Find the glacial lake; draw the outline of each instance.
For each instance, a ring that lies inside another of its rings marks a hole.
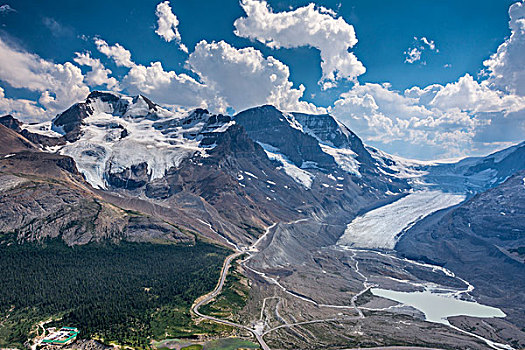
[[[371,292],[376,296],[385,298],[416,308],[425,314],[425,319],[430,322],[438,323],[450,325],[446,317],[457,316],[467,316],[484,318],[501,317],[507,316],[501,310],[497,308],[479,304],[475,302],[460,300],[446,294],[433,293],[427,290],[420,292],[404,292],[389,290],[378,288],[371,288]]]

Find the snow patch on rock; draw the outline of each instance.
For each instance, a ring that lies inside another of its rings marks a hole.
[[[311,189],[312,184],[315,176],[307,171],[302,169],[298,167],[285,156],[286,155],[281,154],[279,149],[270,145],[261,142],[257,142],[265,151],[269,159],[277,161],[283,165],[279,168],[283,169],[285,173],[289,176],[295,181],[303,186],[307,189]]]
[[[57,138],[61,137],[63,134],[58,132],[53,129],[52,121],[46,121],[46,122],[31,124],[22,124],[20,128],[25,129],[32,133]]]
[[[359,170],[360,163],[356,159],[357,155],[354,151],[349,148],[340,148],[332,147],[326,144],[320,143],[320,146],[323,151],[324,152],[332,156],[340,168],[345,171],[356,176],[361,177]]]

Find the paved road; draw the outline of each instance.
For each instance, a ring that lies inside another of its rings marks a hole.
[[[237,323],[226,320],[224,320],[211,316],[206,315],[199,312],[199,308],[204,305],[210,302],[214,298],[221,293],[223,287],[225,282],[228,271],[233,260],[243,254],[243,252],[237,252],[229,256],[228,256],[224,263],[219,281],[214,291],[199,299],[197,301],[192,308],[193,312],[200,317],[216,322],[239,328],[244,329],[252,333],[256,338],[263,350],[270,350],[270,348],[265,342],[262,335],[254,329],[248,327]]]
[[[196,300],[192,310],[197,316],[219,323],[243,329],[252,333],[255,337],[263,350],[270,350],[270,347],[264,342],[263,336],[278,329],[321,322],[339,321],[364,318],[364,316],[359,308],[355,304],[355,299],[370,288],[365,284],[365,289],[356,295],[352,300],[352,306],[339,306],[319,304],[312,300],[312,302],[321,307],[329,307],[355,309],[359,315],[355,317],[344,318],[318,319],[314,320],[281,325],[264,332],[262,328],[260,331],[231,321],[221,319],[203,314],[198,310],[201,306],[205,305],[221,293],[226,279],[227,274],[233,260],[245,253],[249,255],[244,261],[243,266],[258,274],[263,275],[264,279],[268,279],[264,274],[246,266],[246,262],[251,259],[253,253],[257,253],[259,244],[277,224],[273,224],[267,228],[265,233],[250,247],[246,250],[239,251],[227,257],[222,268],[219,281],[215,289],[210,293]],[[271,279],[273,283],[275,283],[279,286],[286,292],[291,293],[288,291],[275,280]],[[307,221],[307,219],[302,219],[286,224],[291,224],[303,221]],[[292,293],[292,295],[301,299],[303,298]]]

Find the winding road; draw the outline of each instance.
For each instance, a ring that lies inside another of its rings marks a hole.
[[[300,296],[288,290],[274,279],[267,276],[263,273],[255,270],[247,266],[246,262],[252,258],[253,254],[259,252],[257,247],[260,243],[278,223],[274,223],[266,229],[265,233],[251,246],[247,249],[240,249],[236,246],[236,252],[227,257],[223,265],[219,281],[217,285],[213,291],[197,299],[191,309],[194,314],[202,318],[210,320],[219,323],[246,330],[252,333],[255,337],[263,350],[271,350],[269,346],[264,342],[263,336],[278,329],[291,327],[314,323],[337,321],[341,321],[341,318],[319,319],[307,321],[280,325],[264,332],[264,326],[261,328],[257,327],[256,329],[227,320],[220,319],[212,316],[205,315],[199,311],[200,307],[209,303],[213,299],[221,293],[231,264],[236,258],[244,254],[248,254],[247,258],[243,260],[243,266],[248,269],[264,278],[269,282],[277,285],[287,293],[295,297],[315,304],[320,307],[337,308],[354,309],[358,312],[358,316],[342,319],[355,319],[364,318],[363,314],[355,304],[355,299],[371,287],[365,285],[365,289],[352,299],[352,306],[342,306],[319,304],[312,300]],[[292,224],[303,221],[307,221],[309,219],[301,219],[285,224]]]
[[[221,271],[221,275],[218,283],[214,290],[210,293],[196,300],[191,310],[198,316],[202,318],[207,319],[219,323],[243,329],[248,331],[252,333],[255,337],[263,350],[270,350],[269,346],[265,342],[261,334],[256,330],[246,326],[230,321],[221,319],[203,314],[199,310],[200,307],[210,302],[214,298],[221,293],[223,287],[226,279],[227,274],[233,260],[240,256],[245,252],[242,251],[237,251],[237,252],[227,257],[225,261]]]

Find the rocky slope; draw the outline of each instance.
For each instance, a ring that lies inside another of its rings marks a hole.
[[[193,243],[194,237],[159,219],[139,213],[126,211],[105,201],[93,192],[91,186],[84,181],[72,158],[55,154],[41,152],[28,140],[0,124],[0,140],[4,141],[0,150],[0,241],[4,243],[14,242],[37,241],[59,237],[69,245],[84,244],[95,241],[109,240],[115,242],[123,240],[138,242]]]
[[[4,154],[4,157],[17,152],[36,149],[36,146],[24,137],[12,130],[0,124],[0,154]]]
[[[428,261],[448,268],[472,283],[475,287],[474,294],[481,302],[501,307],[510,317],[508,318],[524,328],[525,318],[523,313],[525,280],[525,170],[514,175],[498,186],[476,195],[469,200],[453,208],[436,213],[416,225],[403,236],[394,249],[408,258]]]

